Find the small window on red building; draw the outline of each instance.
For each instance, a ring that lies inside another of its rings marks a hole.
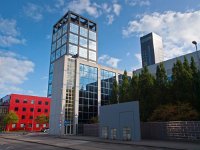
[[[32,126],[32,124],[30,124],[27,126],[31,128]]]
[[[16,107],[15,106],[14,111],[18,111],[18,107]]]
[[[49,112],[48,111],[48,109],[45,109],[45,113]]]
[[[37,112],[41,112],[41,111],[40,107],[37,111]]]
[[[23,100],[23,103],[28,103],[28,101],[27,100]]]
[[[38,104],[41,105],[42,103],[42,101],[38,101]]]
[[[23,116],[20,118],[25,119],[25,115],[21,115]]]
[[[33,116],[30,116],[29,119],[33,119]]]
[[[26,111],[26,108],[24,107],[23,106],[22,111]]]
[[[15,103],[19,103],[19,99],[17,99],[16,98]]]
[[[33,112],[34,110],[34,108],[30,108],[30,112]]]
[[[48,105],[48,102],[45,102],[45,105]]]

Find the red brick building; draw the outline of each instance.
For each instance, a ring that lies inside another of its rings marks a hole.
[[[49,127],[49,124],[47,123],[42,124],[38,124],[35,120],[36,117],[42,114],[46,115],[44,116],[49,116],[50,112],[50,99],[45,97],[32,96],[26,95],[14,94],[10,94],[12,95],[8,95],[0,99],[0,106],[6,106],[8,107],[8,111],[14,111],[18,116],[19,120],[17,124],[13,124],[9,125],[9,130],[12,131],[22,130],[29,131],[41,131],[41,129],[48,127]],[[8,129],[8,125],[7,124],[6,129]]]

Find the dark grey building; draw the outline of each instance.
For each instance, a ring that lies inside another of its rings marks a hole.
[[[162,62],[163,60],[163,49],[162,38],[158,35],[154,33],[150,33],[140,38],[141,48],[142,65],[143,67],[146,66],[152,65],[156,63]]]
[[[100,137],[103,138],[113,139],[124,140],[128,140],[137,141],[141,139],[140,130],[140,126],[139,109],[139,105],[138,101],[133,101],[131,102],[123,103],[110,105],[102,106],[100,108]]]

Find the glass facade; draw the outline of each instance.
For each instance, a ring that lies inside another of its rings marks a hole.
[[[96,61],[96,52],[90,51],[89,52],[89,59],[95,61]]]
[[[69,45],[69,54],[76,55],[78,51],[78,47],[74,45],[70,44]]]
[[[101,73],[101,105],[108,105],[109,103],[110,98],[112,93],[112,89],[113,83],[116,79],[116,73],[110,71],[104,70],[102,68]]]
[[[80,47],[79,48],[79,56],[87,59],[87,49]]]
[[[88,35],[88,29],[86,29],[82,27],[80,27],[80,35],[86,37],[87,39]]]
[[[70,32],[72,32],[78,34],[79,26],[74,24],[75,23],[70,23]]]
[[[80,75],[79,94],[79,115],[78,122],[81,124],[86,123],[90,123],[90,121],[92,117],[96,117],[98,113],[98,69],[95,67],[87,66],[89,65],[80,64]]]

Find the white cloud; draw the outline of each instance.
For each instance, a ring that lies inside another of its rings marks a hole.
[[[121,60],[117,58],[111,57],[107,55],[103,55],[101,56],[100,56],[98,60],[99,62],[99,63],[107,65],[114,68],[117,68],[118,64]]]
[[[98,17],[100,14],[95,4],[94,6],[94,3],[91,3],[90,0],[74,0],[70,2],[69,2],[66,9],[65,8],[64,11],[65,13],[67,8],[67,10],[71,10],[76,12],[77,13],[81,13],[79,14],[85,13],[85,12],[94,17]]]
[[[114,15],[108,15],[107,17],[108,21],[108,25],[112,24],[114,20]]]
[[[113,6],[113,10],[116,15],[119,16],[121,9],[121,5],[120,5],[116,3],[114,3]]]
[[[138,6],[136,5],[143,6],[149,6],[150,5],[150,1],[148,0],[125,0],[126,4],[127,4],[131,6]]]
[[[12,52],[7,52],[4,50],[0,50],[0,89],[0,94],[4,94],[5,95],[11,93],[24,91],[20,88],[18,86],[28,79],[27,76],[30,73],[34,71],[34,63],[24,58],[24,57]]]
[[[141,53],[136,53],[134,56],[136,57],[137,63],[133,66],[132,70],[136,70],[137,69],[142,68],[142,62]]]
[[[43,8],[41,6],[31,3],[26,3],[28,4],[23,7],[23,8],[25,15],[35,20],[35,21],[39,21],[42,20],[43,17],[42,12]]]
[[[168,11],[161,13],[155,12],[151,14],[146,14],[142,15],[137,19],[139,20],[134,20],[129,22],[127,27],[123,29],[122,33],[124,37],[137,36],[141,36],[150,32],[154,32],[162,36],[163,40],[165,56],[165,60],[171,58],[190,52],[195,49],[191,43],[191,41],[200,39],[200,11],[194,11],[180,12]]]
[[[17,27],[16,20],[12,19],[8,19],[2,18],[0,17],[0,45],[2,47],[8,47],[15,44],[23,44],[27,41],[26,40],[19,37],[20,35],[20,33]]]

